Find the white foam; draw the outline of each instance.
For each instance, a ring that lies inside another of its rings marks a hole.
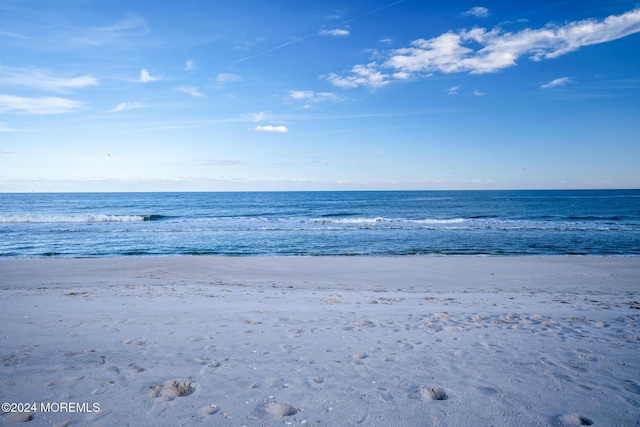
[[[68,215],[49,215],[27,214],[24,215],[0,216],[0,223],[69,223],[114,222],[123,222],[144,221],[144,216],[134,215],[116,215],[94,214]]]

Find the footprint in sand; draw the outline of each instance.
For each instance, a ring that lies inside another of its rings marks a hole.
[[[411,392],[408,397],[413,399],[417,399],[421,400],[425,402],[432,401],[438,401],[447,400],[450,398],[450,394],[444,389],[440,387],[429,387],[421,386]]]
[[[128,339],[121,341],[125,344],[129,345],[133,345],[138,346],[143,345],[147,343],[147,341],[141,338],[135,338],[133,339]]]
[[[209,404],[211,405],[206,406],[201,409],[201,413],[211,415],[216,413],[219,412],[220,409],[218,405],[214,404]]]
[[[65,357],[71,357],[95,352],[95,350],[89,348],[81,351],[70,351],[62,355]]]
[[[131,363],[127,365],[127,368],[135,372],[140,373],[145,371],[146,370],[135,363]]]
[[[111,365],[104,367],[103,370],[114,375],[118,375],[120,374],[120,370],[118,367]]]
[[[352,359],[356,361],[358,364],[358,362],[363,363],[367,363],[362,361],[364,361],[364,359],[368,358],[368,354],[363,352],[361,353],[357,353],[353,355],[352,354]]]
[[[199,370],[200,375],[204,375],[212,371],[221,366],[221,363],[216,361],[211,361],[207,359],[197,359],[196,361],[199,365],[203,365],[203,367]]]
[[[116,383],[113,381],[107,381],[103,383],[98,387],[91,392],[92,395],[101,395],[105,393],[108,389],[110,387]]]
[[[284,403],[273,402],[269,402],[262,407],[262,412],[268,415],[276,417],[283,417],[295,415],[299,411],[291,405]]]
[[[583,416],[576,414],[566,414],[558,417],[556,425],[563,427],[586,426],[593,425],[593,421]]]
[[[628,380],[624,381],[623,387],[625,390],[630,392],[636,394],[640,395],[640,385],[635,381],[631,380]]]
[[[34,420],[35,416],[33,413],[29,412],[19,412],[15,413],[11,413],[9,419],[10,421],[15,422],[26,422]]]
[[[475,388],[477,388],[479,392],[487,396],[493,396],[497,395],[497,391],[495,388],[489,387],[485,387],[479,386]]]
[[[195,392],[197,384],[193,381],[188,379],[173,379],[160,384],[155,384],[150,387],[148,393],[152,397],[157,398],[161,398],[169,400],[174,399],[172,398],[187,396]]]

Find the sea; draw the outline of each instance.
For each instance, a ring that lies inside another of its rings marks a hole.
[[[559,255],[640,256],[640,190],[594,190],[510,191],[376,191],[286,192],[76,193],[0,193],[0,258],[38,258],[53,257],[70,258],[181,255],[274,256],[376,256],[465,255],[492,256]]]

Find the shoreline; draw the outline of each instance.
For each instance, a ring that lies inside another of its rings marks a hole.
[[[86,411],[44,411],[0,414],[0,425],[31,419],[29,426],[110,425],[300,425],[545,425],[630,425],[640,420],[640,279],[640,258],[600,256],[496,256],[326,257],[147,256],[69,259],[0,259],[0,399],[4,402],[35,402],[47,409],[68,401]]]
[[[485,269],[493,269],[493,276],[501,277],[501,270],[507,270],[510,277],[520,268],[519,274],[526,272],[533,277],[545,272],[544,268],[552,268],[556,274],[565,274],[565,268],[570,267],[568,274],[573,274],[576,269],[597,270],[630,270],[640,278],[640,256],[578,255],[540,255],[508,256],[478,255],[433,256],[429,255],[405,256],[217,256],[163,255],[159,256],[139,256],[76,258],[38,258],[0,259],[0,284],[27,284],[35,278],[45,284],[47,280],[74,280],[80,282],[104,282],[104,278],[97,277],[94,273],[110,276],[117,272],[121,278],[134,278],[140,270],[152,272],[158,269],[163,270],[167,278],[185,275],[192,279],[204,274],[218,275],[220,280],[231,274],[246,280],[254,280],[252,272],[258,275],[273,275],[274,280],[285,272],[285,276],[299,281],[309,281],[304,275],[319,274],[319,269],[324,269],[316,282],[321,282],[325,277],[335,281],[337,276],[346,272],[350,279],[362,284],[380,274],[384,274],[379,280],[393,280],[404,271],[412,273],[404,278],[411,277],[415,284],[428,283],[429,277],[420,275],[438,274],[451,283],[467,278],[469,273],[487,275]],[[365,273],[364,280],[354,276],[356,272]],[[477,281],[479,275],[472,278]]]

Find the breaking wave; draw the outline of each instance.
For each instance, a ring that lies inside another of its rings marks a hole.
[[[147,221],[157,220],[162,218],[162,216],[156,215],[118,215],[96,214],[64,215],[50,215],[26,214],[24,215],[0,216],[0,223],[83,223],[124,222]]]

